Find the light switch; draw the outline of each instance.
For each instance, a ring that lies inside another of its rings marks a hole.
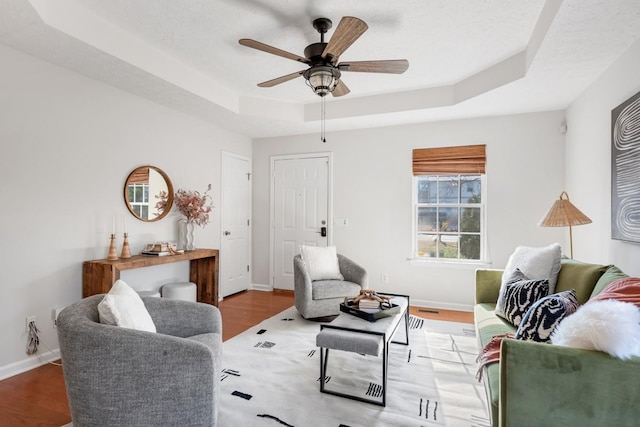
[[[335,218],[334,221],[334,225],[337,226],[341,227],[345,227],[349,225],[349,221],[348,218]]]

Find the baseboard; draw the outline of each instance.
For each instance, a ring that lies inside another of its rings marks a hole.
[[[435,301],[423,300],[411,298],[410,302],[412,306],[421,307],[435,308],[439,309],[466,312],[473,312],[473,305],[460,304],[443,302],[439,301]],[[252,290],[272,292],[275,289],[272,286],[263,284],[252,284],[251,287]]]
[[[421,300],[412,298],[411,297],[410,302],[412,306],[433,308],[446,310],[450,310],[466,312],[473,312],[473,306],[471,305],[451,303],[436,301]]]
[[[0,381],[31,370],[55,360],[60,359],[60,353],[59,349],[55,349],[52,351],[47,351],[47,355],[42,354],[37,356],[34,356],[24,360],[0,367]]]

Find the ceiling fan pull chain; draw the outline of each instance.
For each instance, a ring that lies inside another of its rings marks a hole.
[[[325,106],[325,101],[326,97],[322,97],[321,103],[321,139],[323,143],[326,143],[326,127]]]

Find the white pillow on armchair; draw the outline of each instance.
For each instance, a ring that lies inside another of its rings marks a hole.
[[[109,291],[98,305],[100,323],[156,333],[156,327],[144,303],[138,294],[123,280],[117,280]]]
[[[340,271],[336,249],[334,246],[326,247],[306,246],[301,244],[300,249],[301,257],[304,263],[312,281],[319,280],[345,280]]]

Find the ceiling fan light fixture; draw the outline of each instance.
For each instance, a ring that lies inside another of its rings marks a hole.
[[[312,89],[314,93],[321,97],[323,97],[332,92],[336,87],[339,81],[340,73],[338,70],[328,66],[316,66],[306,71],[303,75],[305,78],[308,86]]]
[[[304,57],[283,50],[252,39],[240,39],[238,44],[305,64],[310,68],[305,70],[292,73],[257,84],[261,87],[271,87],[294,79],[302,75],[306,83],[316,95],[321,96],[321,140],[325,143],[325,107],[326,95],[330,93],[335,97],[340,97],[350,93],[350,89],[341,80],[341,71],[355,72],[402,74],[409,66],[407,59],[397,60],[359,61],[343,63],[338,63],[338,59],[368,28],[367,24],[361,19],[350,16],[343,16],[329,42],[325,42],[324,36],[332,26],[332,21],[327,18],[318,18],[313,21],[313,26],[320,34],[320,42],[308,45],[304,51]]]

